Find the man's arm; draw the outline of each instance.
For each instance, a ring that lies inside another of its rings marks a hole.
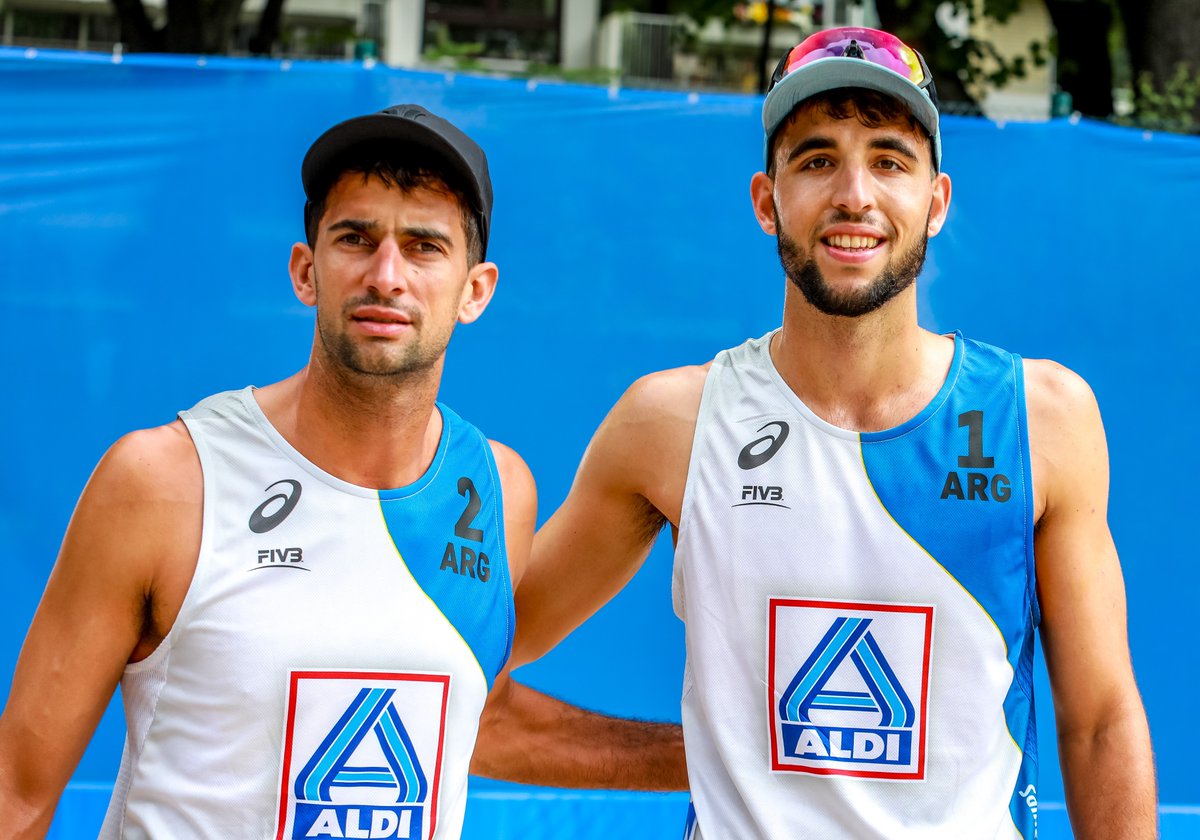
[[[471,765],[472,774],[522,783],[573,788],[597,788],[658,791],[686,790],[687,780],[681,728],[678,724],[646,722],[605,716],[563,702],[511,679],[507,670],[497,678],[481,717],[479,738]]]
[[[517,666],[539,658],[619,592],[642,565],[664,524],[678,525],[697,413],[707,368],[687,367],[653,374],[636,381],[611,410],[588,445],[566,500],[537,533],[529,568],[516,599],[519,619],[513,657]]]
[[[1134,678],[1127,639],[1125,593],[1118,558],[1107,523],[1108,461],[1104,432],[1094,396],[1080,377],[1051,362],[1033,361],[1025,363],[1035,484],[1040,508],[1035,543],[1039,598],[1042,612],[1042,638],[1055,704],[1060,755],[1069,815],[1077,838],[1133,840],[1156,837],[1155,779],[1147,721]]]
[[[517,637],[511,664],[496,680],[483,712],[471,772],[489,777],[550,786],[679,791],[687,786],[681,729],[677,724],[650,723],[598,715],[548,696],[509,678],[510,669],[543,653],[618,591],[643,561],[664,519],[637,488],[645,476],[632,470],[640,452],[642,469],[654,464],[644,451],[653,423],[653,401],[648,401],[644,382],[635,386],[609,415],[593,440],[567,502],[536,538],[540,557],[535,566],[528,561],[536,516],[536,491],[527,467],[510,449],[493,446],[504,490],[507,543],[517,607]],[[690,432],[684,442],[690,452]]]
[[[167,569],[161,563],[168,546],[199,545],[201,480],[197,458],[181,423],[128,435],[116,444],[99,463],[79,501],[17,663],[10,695],[0,723],[0,821],[6,837],[41,837],[48,830],[56,803],[109,701],[127,662],[148,655],[161,638],[164,604],[157,598],[159,591],[185,591],[193,568]]]

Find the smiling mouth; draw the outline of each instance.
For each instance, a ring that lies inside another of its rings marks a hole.
[[[878,246],[883,241],[877,237],[854,235],[839,235],[826,236],[823,241],[828,245],[837,248],[847,250],[869,250]]]

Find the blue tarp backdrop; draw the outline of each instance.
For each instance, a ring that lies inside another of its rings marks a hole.
[[[542,520],[561,502],[592,430],[630,381],[652,370],[699,361],[778,324],[784,283],[773,246],[751,217],[748,183],[762,162],[757,97],[643,92],[332,64],[187,58],[83,56],[0,50],[0,338],[5,358],[0,536],[5,609],[0,610],[0,696],[6,696],[15,660],[74,503],[94,464],[113,441],[129,429],[160,424],[211,392],[282,379],[307,361],[313,315],[293,298],[286,272],[289,245],[302,237],[299,163],[310,141],[337,120],[405,101],[417,101],[458,123],[484,146],[491,160],[496,197],[490,255],[502,268],[498,295],[481,322],[457,331],[441,396],[465,416],[524,455],[539,481]],[[1200,227],[1200,140],[1081,122],[997,125],[981,119],[944,119],[945,168],[955,180],[952,209],[920,281],[921,320],[928,328],[961,331],[1028,356],[1055,358],[1090,380],[1105,416],[1112,461],[1111,519],[1127,581],[1132,652],[1155,738],[1165,838],[1200,837],[1200,791],[1193,760],[1200,568],[1189,529],[1200,459],[1188,438],[1197,410],[1196,258],[1188,243]],[[660,545],[625,592],[547,658],[521,672],[526,681],[576,702],[618,714],[678,720],[683,631],[670,609],[670,547]],[[467,838],[677,837],[687,797],[570,794],[480,783],[472,800]],[[119,759],[124,725],[115,705],[106,716],[62,803],[56,837],[93,836]],[[1048,682],[1039,670],[1041,838],[1068,838]]]

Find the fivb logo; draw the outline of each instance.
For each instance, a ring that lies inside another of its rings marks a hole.
[[[278,838],[403,838],[421,840],[434,834],[449,683],[449,675],[362,672],[293,672],[285,748]]]
[[[776,598],[770,600],[769,655],[769,685],[772,726],[772,770],[876,778],[920,780],[924,777],[925,725],[933,618],[932,606],[803,600]]]

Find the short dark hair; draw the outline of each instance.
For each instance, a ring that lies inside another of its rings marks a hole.
[[[476,265],[483,260],[483,245],[478,215],[472,207],[467,190],[457,183],[450,171],[437,159],[420,149],[397,150],[393,144],[389,147],[369,147],[356,149],[336,166],[330,168],[333,174],[322,184],[305,206],[304,218],[306,239],[310,248],[315,248],[320,220],[326,211],[329,192],[342,177],[349,174],[360,174],[364,183],[372,177],[379,179],[389,188],[396,188],[405,193],[425,189],[448,193],[456,199],[459,207],[465,236],[468,268]]]
[[[813,109],[835,120],[855,118],[864,126],[872,128],[891,122],[906,122],[915,131],[926,137],[929,143],[932,174],[937,175],[937,167],[933,160],[933,139],[912,113],[905,103],[893,96],[867,88],[837,88],[813,96],[800,103],[780,124],[768,141],[767,176],[775,177],[775,142],[780,133],[791,124],[800,112]]]

